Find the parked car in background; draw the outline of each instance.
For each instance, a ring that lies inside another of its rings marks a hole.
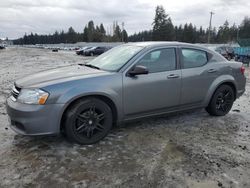
[[[226,58],[227,59],[229,60],[234,59],[235,55],[234,50],[232,47],[228,46],[222,46],[218,47],[214,50],[216,51]]]
[[[200,108],[205,108],[210,115],[217,116],[224,116],[229,112],[235,100],[241,96],[245,90],[246,78],[244,74],[245,69],[242,63],[227,60],[217,53],[201,46],[175,42],[145,42],[126,44],[116,47],[87,63],[40,72],[15,81],[11,94],[7,101],[7,112],[10,118],[11,128],[18,133],[25,135],[40,135],[65,133],[68,139],[83,144],[93,144],[105,137],[114,125],[124,122],[156,115]]]
[[[54,48],[53,47],[52,52],[58,52],[58,48]]]
[[[84,47],[82,48],[81,48],[77,50],[76,49],[76,54],[79,55],[84,55],[85,50],[87,50],[93,47]]]
[[[0,45],[0,49],[5,49],[5,46],[4,45]]]
[[[92,47],[92,48],[85,50],[84,53],[85,56],[90,56],[99,55],[109,50],[111,48],[105,47]]]

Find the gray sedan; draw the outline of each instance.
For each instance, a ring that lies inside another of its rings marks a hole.
[[[245,90],[246,78],[244,74],[245,70],[241,63],[229,61],[217,53],[206,48],[190,44],[174,42],[147,42],[145,43],[130,43],[116,47],[87,63],[45,71],[17,80],[14,84],[11,95],[7,100],[7,110],[10,120],[11,128],[18,133],[25,135],[40,135],[64,133],[68,139],[81,144],[91,144],[97,142],[106,136],[113,126],[130,120],[197,108],[205,108],[209,114],[216,116],[223,116],[229,112],[235,100],[243,94]]]

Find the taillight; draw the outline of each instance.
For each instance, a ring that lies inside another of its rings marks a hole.
[[[240,69],[241,72],[244,76],[245,71],[245,67],[242,65]]]

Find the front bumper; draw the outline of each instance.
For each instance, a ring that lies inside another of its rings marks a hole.
[[[35,105],[23,104],[16,102],[12,101],[9,97],[6,102],[6,107],[10,122],[10,127],[16,132],[23,135],[40,135],[57,134],[61,131],[60,130],[61,109],[63,109],[63,104],[57,104],[39,105]]]
[[[237,93],[237,97],[235,98],[238,98],[244,94],[245,90],[246,89],[241,89],[243,90],[238,90]]]

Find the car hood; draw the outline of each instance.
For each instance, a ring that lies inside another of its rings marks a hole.
[[[70,66],[53,69],[36,73],[32,75],[27,76],[18,80],[15,82],[16,86],[23,88],[27,88],[39,85],[49,82],[55,82],[61,80],[71,79],[76,77],[93,76],[100,74],[104,74],[108,72],[91,68],[84,66],[76,65],[74,66]]]

